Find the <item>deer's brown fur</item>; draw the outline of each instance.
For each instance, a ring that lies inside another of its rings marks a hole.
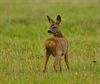
[[[50,55],[54,56],[55,58],[53,66],[55,71],[58,71],[59,68],[61,72],[62,71],[61,64],[61,56],[64,56],[64,59],[68,69],[69,69],[68,58],[68,43],[67,39],[63,36],[60,30],[59,25],[61,21],[61,19],[60,15],[58,15],[56,21],[55,21],[48,16],[47,17],[49,21],[51,24],[50,29],[49,27],[48,33],[54,34],[53,35],[53,37],[47,39],[45,44],[46,54],[46,58],[43,72],[45,72],[47,68],[47,65]]]

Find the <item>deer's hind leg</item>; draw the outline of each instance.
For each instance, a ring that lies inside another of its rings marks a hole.
[[[43,72],[45,72],[47,68],[47,64],[50,56],[51,54],[47,49],[46,51],[46,57],[44,67]]]
[[[61,57],[62,56],[59,55],[55,56],[54,64],[53,65],[55,72],[57,72],[59,68],[61,72],[62,71],[61,64]]]

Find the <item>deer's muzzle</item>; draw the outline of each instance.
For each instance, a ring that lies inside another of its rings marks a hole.
[[[48,33],[54,33],[50,30],[48,30]]]

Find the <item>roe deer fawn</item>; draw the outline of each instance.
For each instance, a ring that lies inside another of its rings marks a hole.
[[[55,71],[57,72],[59,68],[60,71],[62,71],[61,62],[61,56],[64,56],[64,60],[67,67],[69,70],[68,57],[68,42],[67,41],[61,32],[59,27],[61,20],[61,18],[59,14],[56,19],[56,21],[54,21],[51,17],[47,16],[48,20],[51,24],[50,29],[49,27],[48,33],[53,34],[53,37],[47,39],[45,44],[46,52],[46,58],[44,67],[43,72],[45,72],[47,67],[47,65],[50,55],[54,56],[55,58],[53,66]]]

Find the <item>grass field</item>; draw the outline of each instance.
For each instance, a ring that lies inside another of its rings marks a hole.
[[[50,0],[43,0],[32,0],[26,0],[28,1],[22,0],[1,0],[0,3],[0,84],[100,84],[100,1],[94,0],[86,0],[82,2],[81,0],[73,0],[69,1],[61,0],[54,0],[56,1]],[[59,72],[55,73],[52,66],[54,60],[52,56],[50,59],[48,65],[48,69],[46,73],[42,73],[44,63],[45,55],[44,43],[47,38],[51,36],[49,35],[48,35],[47,31],[50,25],[48,21],[46,16],[49,15],[54,18],[58,15],[59,13],[62,17],[61,29],[64,35],[68,38],[69,46],[69,57],[70,71],[67,70],[62,57],[62,62],[63,72],[61,73]]]

